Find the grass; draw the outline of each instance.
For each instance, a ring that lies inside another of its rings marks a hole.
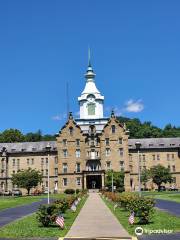
[[[116,208],[115,212],[114,209],[114,204],[111,202],[103,198],[103,200],[112,212],[117,218],[123,227],[127,230],[129,234],[135,236],[135,228],[140,226],[144,229],[151,230],[165,229],[169,230],[173,230],[173,232],[179,232],[180,230],[180,218],[174,216],[162,211],[155,209],[155,212],[151,222],[149,224],[143,225],[137,224],[136,221],[134,225],[129,225],[128,220],[130,214],[129,213],[129,212],[121,208]]]
[[[146,196],[153,197],[157,199],[159,199],[173,201],[180,203],[180,193],[168,192],[143,192],[143,195]]]
[[[88,197],[84,197],[80,202],[77,207],[77,209],[75,213],[70,210],[67,211],[64,217],[65,218],[65,222],[66,228],[62,230],[59,226],[54,225],[49,227],[41,227],[36,219],[36,214],[33,214],[16,221],[5,226],[0,229],[0,236],[5,238],[10,238],[35,237],[62,237],[66,235],[74,221],[79,213],[85,202],[87,198]]]
[[[11,197],[5,197],[1,196],[0,199],[0,210],[2,210],[13,207],[17,207],[18,206],[30,204],[34,202],[41,201],[41,199],[46,198],[47,198],[47,195],[43,195],[39,196],[27,196],[15,197],[9,196]],[[51,193],[50,198],[59,198],[65,196],[65,194],[52,194]]]

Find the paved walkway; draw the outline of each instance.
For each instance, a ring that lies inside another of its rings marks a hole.
[[[36,211],[41,204],[43,204],[47,203],[47,199],[43,199],[43,200],[26,205],[15,207],[7,209],[0,211],[0,227],[1,227],[9,223],[27,215],[31,214]]]
[[[162,210],[166,211],[174,215],[179,217],[180,215],[180,203],[179,203],[172,201],[157,199],[156,200],[156,207],[157,207]]]
[[[98,193],[90,193],[88,198],[86,202],[75,221],[70,230],[66,236],[67,239],[71,237],[77,238],[82,238],[87,237],[85,238],[110,237],[116,237],[127,238],[131,239],[129,234],[127,232],[121,225],[116,218],[111,212],[100,197]]]

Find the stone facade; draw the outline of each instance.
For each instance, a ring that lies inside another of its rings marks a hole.
[[[94,79],[95,75],[89,60],[89,65],[85,75],[86,83],[84,90],[78,100],[80,108],[80,119],[74,119],[71,113],[69,118],[58,134],[56,141],[49,142],[51,149],[47,151],[47,142],[11,143],[0,143],[0,191],[11,190],[16,186],[12,186],[11,179],[12,174],[21,169],[26,169],[30,167],[39,170],[43,175],[43,183],[37,187],[47,191],[48,181],[48,160],[50,164],[50,191],[53,192],[57,190],[61,192],[68,188],[79,189],[104,188],[106,172],[109,170],[125,172],[125,191],[133,191],[138,189],[138,166],[140,157],[140,170],[147,169],[158,164],[169,167],[174,177],[174,181],[171,185],[180,189],[180,138],[128,139],[129,133],[125,125],[117,120],[113,112],[110,118],[105,118],[103,114],[103,108],[104,98],[96,87]],[[137,142],[141,143],[140,152],[139,156],[136,147]],[[146,187],[152,189],[156,188],[150,181]]]

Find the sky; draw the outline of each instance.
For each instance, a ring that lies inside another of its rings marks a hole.
[[[180,85],[180,1],[153,0],[149,1],[139,0],[90,0],[61,0],[57,1],[37,0],[26,1],[22,0],[2,0],[0,4],[0,125],[0,131],[10,128],[20,129],[23,133],[34,132],[41,129],[44,134],[48,133],[53,134],[58,132],[66,120],[67,106],[66,89],[67,81],[69,88],[69,108],[77,118],[79,109],[77,98],[81,93],[85,85],[84,75],[86,71],[88,60],[88,45],[91,49],[91,62],[96,75],[96,84],[98,88],[105,97],[104,108],[104,115],[109,117],[112,107],[118,115],[134,118],[138,118],[142,121],[150,121],[155,125],[162,127],[169,123],[180,127],[180,99],[179,95]]]

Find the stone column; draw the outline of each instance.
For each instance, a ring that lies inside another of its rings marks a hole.
[[[84,185],[83,188],[86,189],[87,189],[86,176],[86,175],[85,173],[83,177],[84,181]]]
[[[103,173],[101,174],[102,182],[102,188],[104,188],[105,184],[104,177],[105,179],[105,174]]]

